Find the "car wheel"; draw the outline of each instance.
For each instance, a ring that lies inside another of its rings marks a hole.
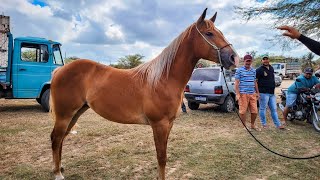
[[[281,78],[282,81],[284,78],[284,76],[282,75],[279,75]]]
[[[233,98],[229,96],[227,96],[224,102],[221,106],[221,110],[225,112],[233,112],[235,109],[235,102]]]
[[[192,110],[197,110],[198,109],[200,104],[195,102],[192,102],[188,101],[188,107]]]

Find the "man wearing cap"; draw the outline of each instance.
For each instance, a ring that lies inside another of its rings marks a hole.
[[[255,122],[257,115],[258,110],[257,109],[257,96],[259,99],[259,93],[258,86],[256,80],[256,73],[255,69],[251,67],[252,61],[253,59],[251,55],[245,55],[243,59],[244,59],[244,66],[238,68],[235,74],[235,82],[236,100],[238,101],[239,107],[239,111],[240,117],[243,123],[246,125],[246,113],[249,108],[251,115],[251,129],[258,130],[259,132],[259,129],[255,126]]]
[[[268,55],[263,55],[262,60],[262,64],[256,71],[256,77],[260,94],[259,105],[259,114],[261,123],[263,127],[263,128],[267,128],[266,115],[266,110],[268,105],[271,112],[271,115],[273,122],[277,128],[282,129],[284,129],[284,126],[282,126],[278,117],[277,110],[276,98],[275,93],[275,87],[274,70],[272,66],[270,64]]]
[[[318,83],[320,83],[320,82],[317,77],[312,75],[313,73],[313,69],[309,67],[308,67],[304,69],[304,74],[297,77],[297,79],[300,79],[301,81],[302,82],[297,82],[297,81],[290,86],[289,86],[286,97],[286,107],[284,108],[283,115],[284,123],[286,123],[288,112],[290,107],[292,107],[295,105],[298,93],[298,92],[297,88],[301,88],[305,87],[307,88],[311,88]]]

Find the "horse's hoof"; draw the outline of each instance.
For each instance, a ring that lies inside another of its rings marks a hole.
[[[55,180],[64,180],[64,177],[61,175],[56,175],[55,178]]]

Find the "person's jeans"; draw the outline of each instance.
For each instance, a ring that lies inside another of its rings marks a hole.
[[[266,110],[268,105],[269,107],[269,108],[271,112],[271,116],[276,127],[279,127],[281,124],[278,117],[277,110],[276,97],[274,94],[260,93],[259,106],[259,114],[262,126],[266,126]]]

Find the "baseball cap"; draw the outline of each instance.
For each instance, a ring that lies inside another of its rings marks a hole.
[[[304,73],[308,73],[312,74],[313,73],[313,69],[309,67],[308,67],[304,69]]]
[[[269,58],[268,54],[264,54],[262,57],[262,59],[266,58],[270,59]]]
[[[244,61],[248,60],[252,60],[253,59],[251,55],[247,54],[248,55],[245,55],[243,59]]]

